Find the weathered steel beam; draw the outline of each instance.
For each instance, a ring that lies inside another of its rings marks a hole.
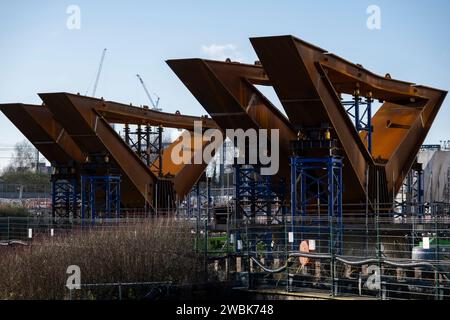
[[[339,142],[344,154],[345,161],[351,169],[344,172],[347,194],[351,194],[350,201],[359,202],[364,199],[366,182],[373,189],[376,182],[373,174],[369,175],[370,181],[366,181],[367,171],[379,170],[381,165],[386,180],[380,181],[381,187],[387,191],[391,199],[400,187],[403,180],[413,163],[417,153],[446,95],[445,91],[420,86],[375,75],[361,66],[348,62],[317,47],[291,36],[251,38],[251,41],[290,120],[295,125],[314,126],[324,122],[331,124],[334,130],[333,135]],[[362,96],[371,96],[386,102],[373,118],[373,154],[369,154],[357,131],[348,117],[339,99],[341,93],[353,94],[357,88]],[[386,125],[387,121],[405,124],[400,128]],[[372,200],[375,192],[371,192]]]
[[[175,164],[172,157],[172,152],[174,152],[174,148],[182,142],[181,137],[177,139],[164,149],[162,156],[162,175],[170,178],[174,185],[174,188],[179,199],[183,199],[192,189],[196,182],[200,179],[208,164],[202,157],[202,163],[198,164],[195,164],[195,154],[198,152],[203,153],[204,148],[211,142],[205,141],[201,137],[197,137],[191,132],[192,139],[189,147],[185,142],[179,154],[180,157],[183,157],[184,152],[190,152],[190,164]],[[157,174],[157,170],[153,169],[155,174]]]
[[[102,100],[95,99],[66,93],[48,93],[44,94],[38,94],[52,113],[56,120],[60,123],[82,151],[86,154],[103,154],[108,155],[110,162],[116,164],[121,171],[125,185],[122,189],[123,194],[128,200],[127,207],[138,208],[144,207],[146,203],[152,207],[154,187],[157,178],[144,163],[129,147],[119,136],[105,119],[94,110],[102,104]]]
[[[204,128],[218,128],[214,121],[208,118],[185,115],[178,113],[175,114],[157,111],[146,108],[132,106],[110,101],[103,101],[103,103],[96,105],[96,111],[106,119],[110,123],[128,124],[143,125],[147,124],[153,126],[158,126],[160,125],[166,128],[172,128],[193,130],[194,126],[194,121],[201,121]]]
[[[76,165],[82,163],[85,157],[82,152],[71,138],[54,118],[50,111],[45,106],[22,104],[17,103],[15,104],[4,104],[0,105],[0,109],[6,116],[39,151],[44,157],[54,164],[59,165]]]
[[[170,60],[166,62],[210,115],[224,133],[226,129],[269,129],[267,130],[278,129],[280,136],[280,160],[281,164],[288,163],[289,151],[289,141],[295,139],[296,133],[289,121],[253,84],[261,84],[266,85],[270,84],[264,70],[261,66],[227,62],[222,62],[198,59],[182,59],[180,60]],[[287,179],[289,175],[289,168],[285,165],[281,165],[278,176]],[[249,146],[253,149],[257,146]]]
[[[149,167],[140,159],[111,127],[100,112],[106,108],[123,119],[127,117],[150,117],[153,113],[132,115],[134,111],[139,111],[143,109],[134,110],[127,106],[112,102],[108,102],[98,99],[65,93],[52,93],[48,94],[39,94],[45,104],[62,125],[67,133],[73,140],[77,147],[81,149],[85,155],[94,154],[106,154],[110,156],[110,160],[120,168],[126,188],[122,188],[124,196],[128,201],[127,206],[143,207],[144,201],[153,206],[153,199],[154,187],[158,179],[164,179],[174,182],[174,189],[180,200],[187,194],[206,168],[207,163],[195,164],[192,158],[191,163],[175,165],[171,158],[171,150],[179,142],[176,141],[163,151],[162,158],[162,177],[158,177],[158,172]],[[150,120],[149,124],[172,125],[179,128],[193,128],[193,120],[199,120],[208,128],[216,125],[209,119],[168,114],[163,115],[159,112],[154,120]],[[198,151],[200,145],[200,153],[208,143],[202,142],[193,146],[193,150]]]

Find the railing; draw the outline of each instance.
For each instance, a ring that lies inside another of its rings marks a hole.
[[[289,292],[322,292],[332,297],[357,297],[369,299],[450,299],[450,216],[447,211],[448,206],[432,205],[422,215],[394,212],[360,211],[361,205],[347,206],[342,217],[329,218],[325,210],[318,210],[313,214],[295,216],[287,215],[280,220],[270,219],[263,215],[256,217],[249,216],[244,219],[236,219],[236,214],[230,205],[223,224],[219,224],[210,208],[195,208],[192,212],[182,208],[159,212],[158,216],[153,214],[141,215],[137,210],[126,209],[127,214],[119,218],[87,220],[73,219],[53,219],[47,216],[20,218],[8,217],[0,218],[0,243],[4,245],[38,245],[42,242],[35,239],[59,237],[91,231],[99,231],[115,233],[121,230],[133,232],[135,226],[155,218],[183,224],[193,240],[191,250],[202,260],[203,280],[234,281],[236,286],[245,286],[249,288],[274,289]],[[118,290],[114,284],[114,297],[117,298]],[[388,206],[376,205],[375,209]]]
[[[36,199],[42,199],[51,198],[51,188],[50,184],[46,185],[26,184],[6,184],[2,183],[4,184],[0,184],[0,199],[29,199],[31,198]]]
[[[306,292],[312,291],[326,293],[333,297],[347,296],[382,299],[450,299],[450,219],[449,215],[402,216],[402,220],[392,216],[381,216],[371,213],[367,218],[362,214],[329,219],[325,213],[320,216],[306,216],[286,217],[283,223],[269,225],[252,221],[236,221],[230,231],[231,245],[240,259],[236,260],[236,270],[245,275],[245,284],[250,288],[275,289],[291,292]]]
[[[172,282],[144,282],[112,283],[103,283],[81,284],[79,289],[68,289],[68,300],[89,300],[94,299],[98,300],[102,299],[113,300],[126,300],[135,299],[158,300],[168,295]]]

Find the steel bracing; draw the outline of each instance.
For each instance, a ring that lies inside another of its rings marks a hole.
[[[334,252],[339,254],[342,250],[343,228],[343,188],[342,171],[343,163],[341,157],[333,156],[314,158],[309,158],[298,156],[291,157],[291,215],[294,249],[298,250],[301,241],[308,240],[312,230],[329,238],[328,241],[328,253]],[[302,217],[300,225],[297,225],[298,216]]]
[[[81,217],[83,221],[89,219],[94,223],[96,218],[120,218],[121,202],[121,177],[117,175],[107,175],[101,176],[81,175]]]

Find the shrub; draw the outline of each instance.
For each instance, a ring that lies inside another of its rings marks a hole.
[[[0,299],[66,299],[69,291],[65,287],[68,275],[66,271],[69,265],[78,265],[81,270],[81,283],[150,282],[171,281],[177,284],[183,284],[195,282],[200,278],[201,266],[201,261],[194,252],[194,239],[189,227],[186,223],[169,219],[146,220],[139,224],[129,224],[120,226],[97,228],[90,231],[75,232],[69,235],[42,239],[33,241],[32,245],[25,247],[14,247],[4,248],[0,260]],[[94,294],[90,297],[96,299],[103,298]]]

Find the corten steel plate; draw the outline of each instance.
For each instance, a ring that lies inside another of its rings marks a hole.
[[[216,124],[211,118],[183,115],[178,112],[174,114],[162,112],[144,108],[130,106],[111,101],[105,101],[101,104],[95,106],[95,111],[104,117],[110,123],[141,125],[161,126],[167,128],[185,129],[190,131],[194,130],[194,122],[201,122],[202,129],[214,129],[218,128]],[[183,199],[187,195],[198,180],[206,168],[208,163],[195,164],[193,157],[196,152],[203,152],[203,149],[210,143],[207,141],[201,141],[195,145],[193,142],[189,150],[192,155],[190,163],[184,164],[174,164],[171,158],[172,149],[180,142],[179,138],[164,149],[162,153],[162,173],[163,177],[172,181],[174,185],[174,189],[179,199]],[[157,176],[159,175],[158,165],[159,159],[155,159],[155,165],[150,166],[151,171]]]
[[[83,154],[72,139],[56,121],[50,111],[45,107],[37,105],[17,104],[2,104],[0,109],[6,116],[39,151],[47,159],[54,164],[61,165],[71,165],[75,166],[83,162],[84,158]]]
[[[210,115],[217,125],[225,132],[226,129],[268,129],[268,133],[272,129],[279,129],[280,141],[280,169],[277,176],[286,180],[290,174],[287,164],[289,160],[289,141],[296,138],[296,133],[289,121],[253,84],[268,85],[268,79],[263,69],[259,66],[236,63],[230,63],[198,59],[183,59],[181,60],[168,60],[168,64]]]
[[[78,146],[63,127],[55,120],[52,114],[47,108],[43,106],[16,104],[6,104],[0,106],[1,110],[11,121],[39,151],[48,160],[54,165],[72,166],[78,171],[85,161],[86,155]],[[144,201],[137,192],[129,192],[134,189],[130,181],[126,176],[123,180],[123,186],[125,190],[122,194],[122,202],[126,205],[135,205],[139,202],[139,207],[143,207]]]
[[[140,116],[145,121],[141,124],[157,125],[193,128],[193,120],[202,121],[207,128],[215,128],[215,123],[210,119],[170,114],[141,109],[137,110],[128,106],[93,98],[64,93],[39,94],[45,104],[84,154],[109,154],[112,163],[116,164],[121,170],[124,185],[122,189],[123,199],[128,199],[127,208],[143,207],[146,201],[149,205],[153,204],[154,187],[158,179],[157,172],[146,166],[143,162],[111,127],[108,122],[114,122],[140,124],[137,120]],[[206,168],[208,163],[176,165],[170,162],[170,152],[172,145],[168,149],[163,151],[163,179],[173,181],[176,194],[181,199],[187,194]],[[106,112],[109,121],[103,117],[101,112]],[[206,143],[200,145],[203,149]]]
[[[160,125],[167,128],[172,128],[192,130],[194,129],[194,121],[202,121],[202,127],[208,129],[213,128],[217,128],[217,126],[213,120],[209,118],[184,115],[180,113],[172,114],[139,107],[132,106],[110,101],[103,101],[105,102],[96,106],[96,111],[106,119],[110,123],[144,125],[158,126]]]
[[[276,36],[272,37],[251,38],[251,42],[262,64],[255,66],[195,59],[169,60],[168,64],[207,111],[222,130],[230,128],[277,128],[281,130],[280,162],[282,168],[287,166],[290,153],[287,147],[289,141],[296,138],[294,127],[318,127],[327,122],[332,128],[332,139],[336,139],[344,160],[344,203],[365,203],[366,199],[391,202],[411,167],[447,92],[375,75],[361,66],[349,62],[292,36]],[[385,102],[373,117],[373,148],[370,154],[364,141],[365,133],[357,132],[340,99],[340,94],[353,94],[358,88],[362,97],[370,96]],[[284,118],[274,106],[262,96],[252,84],[272,85],[282,104],[289,119]],[[253,94],[262,102],[256,108],[248,108]]]
[[[100,124],[103,128],[102,132],[109,140],[116,141],[119,137],[111,138],[107,128],[104,122],[113,123],[150,125],[192,130],[194,126],[194,121],[201,121],[204,129],[217,128],[213,120],[207,118],[160,112],[126,105],[114,102],[92,99],[94,101],[102,101],[89,111],[79,115],[76,107],[67,108],[54,105],[54,99],[63,99],[64,94],[58,94],[58,97],[50,98],[53,102],[54,109],[62,120],[70,129],[68,131],[56,120],[47,106],[16,104],[6,104],[0,105],[0,109],[26,137],[53,165],[69,165],[79,168],[85,161],[88,153],[102,153],[109,154],[109,149],[105,147],[99,138],[95,136],[86,124],[86,118],[92,120],[92,111],[96,121],[96,125]],[[175,184],[174,188],[177,195],[180,199],[184,197],[201,176],[208,163],[196,164],[185,164],[175,165],[171,160],[171,151],[178,142],[177,140],[163,151],[163,172],[164,179],[169,179]],[[122,201],[127,208],[144,207],[146,200],[143,195],[149,192],[144,188],[144,192],[139,192],[134,183],[128,175],[124,174],[122,178]],[[202,152],[208,142],[203,142],[191,147],[192,157],[196,151]],[[149,175],[153,180],[159,172],[151,166]],[[84,126],[81,131],[77,131],[76,126],[72,120]],[[127,153],[135,154],[130,148]],[[131,156],[136,162],[141,160]],[[76,138],[73,139],[69,131]],[[111,160],[116,162],[115,157]],[[103,174],[100,169],[99,174]]]
[[[173,182],[175,191],[179,199],[183,199],[192,189],[196,182],[200,179],[208,164],[204,161],[200,164],[195,164],[194,157],[197,152],[203,153],[204,148],[211,142],[205,141],[201,137],[197,137],[191,132],[192,139],[189,147],[185,144],[178,154],[182,158],[184,151],[189,151],[191,156],[190,159],[190,163],[186,164],[183,163],[179,164],[175,164],[172,159],[172,153],[175,147],[182,144],[181,137],[176,140],[163,150],[162,159],[162,173],[164,177],[170,177],[169,179]],[[158,176],[158,166],[151,166],[152,171]],[[159,162],[157,158],[155,162]]]
[[[334,129],[333,135],[339,141],[346,159],[357,179],[350,186],[351,193],[365,187],[365,170],[374,166],[375,162],[384,165],[386,181],[380,181],[387,189],[391,200],[398,191],[406,175],[410,169],[447,92],[375,75],[361,66],[349,62],[292,36],[252,38],[251,41],[290,119],[293,124],[313,125],[319,121],[330,123]],[[339,99],[339,93],[352,94],[358,86],[362,96],[367,96],[370,91],[374,98],[386,101],[373,118],[373,147],[372,154],[368,153],[367,149],[345,111]],[[376,181],[369,181],[369,185],[373,186]]]
[[[82,151],[86,154],[108,154],[110,159],[111,163],[116,164],[122,173],[122,186],[121,190],[122,198],[122,202],[127,201],[123,205],[129,208],[140,208],[144,207],[146,203],[151,204],[153,197],[153,187],[156,178],[137,155],[133,152],[106,121],[92,109],[95,104],[102,103],[101,100],[63,93],[51,93],[49,94],[39,94],[39,95],[53,115],[56,120],[60,123]]]

